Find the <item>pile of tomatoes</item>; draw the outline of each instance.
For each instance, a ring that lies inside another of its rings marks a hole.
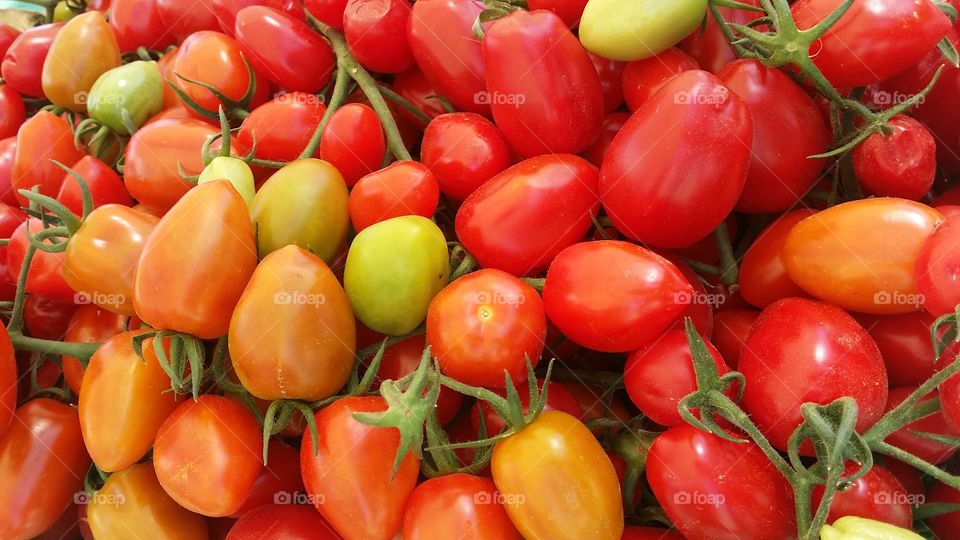
[[[960,228],[960,37],[954,0],[64,0],[32,0],[47,19],[37,27],[0,26],[0,399],[0,539],[520,539],[946,539],[960,537]]]

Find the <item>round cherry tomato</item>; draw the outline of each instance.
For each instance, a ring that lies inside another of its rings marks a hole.
[[[44,62],[41,79],[44,95],[53,103],[70,110],[81,112],[86,110],[87,94],[99,76],[121,64],[120,50],[115,35],[102,14],[98,12],[87,12],[72,19],[59,31],[51,44],[48,54]]]
[[[55,198],[60,189],[64,176],[64,170],[53,162],[54,160],[70,167],[84,156],[74,145],[73,136],[70,126],[65,120],[46,111],[41,111],[22,124],[18,132],[11,181],[12,188],[16,191],[21,189],[30,190],[35,186],[39,186],[38,193]],[[22,206],[27,206],[27,199],[18,193],[14,194]]]
[[[841,491],[837,491],[831,503],[827,523],[831,523],[843,516],[855,516],[880,521],[911,530],[913,520],[910,500],[904,488],[890,471],[875,465],[864,476],[852,481],[850,485]],[[818,507],[822,499],[824,489],[824,485],[814,485],[811,500],[814,508]],[[844,478],[858,472],[861,466],[854,462],[846,462],[844,469]]]
[[[634,111],[647,101],[665,84],[683,72],[698,69],[698,64],[694,59],[679,49],[670,48],[653,57],[627,63],[624,68],[621,81],[621,89],[629,109]]]
[[[56,35],[65,24],[59,23],[53,23],[29,28],[19,35],[8,48],[0,68],[4,82],[22,94],[34,98],[45,98],[41,80],[43,65]]]
[[[175,37],[161,20],[158,5],[158,0],[113,0],[110,12],[109,23],[116,37],[120,51],[127,52],[136,50],[140,47],[144,47],[150,50],[163,50],[174,43]]]
[[[16,135],[19,128],[25,120],[25,106],[22,98],[16,90],[7,84],[2,84],[0,87],[0,138],[5,139]]]
[[[309,507],[287,504],[272,504],[259,507],[243,515],[231,528],[225,540],[263,540],[268,538],[290,540],[339,540],[340,538],[317,511]]]
[[[579,28],[580,40],[588,50],[607,58],[623,61],[633,61],[652,57],[673,46],[693,31],[704,20],[707,4],[707,0],[677,0],[669,2],[661,2],[654,0],[591,0],[584,9]]]
[[[133,202],[121,179],[114,170],[100,160],[92,156],[85,156],[70,167],[85,181],[90,192],[94,208],[109,204],[116,204],[126,206],[131,206]],[[83,211],[82,194],[80,186],[73,176],[66,172],[56,198],[60,202],[75,214],[80,215]]]
[[[343,32],[350,50],[356,60],[367,69],[382,73],[400,73],[413,64],[413,55],[406,37],[408,22],[411,18],[411,6],[407,0],[348,0],[343,16]]]
[[[898,197],[915,200],[922,198],[931,190],[936,173],[936,143],[932,134],[919,121],[904,115],[897,115],[889,121],[894,132],[887,137],[880,133],[874,133],[853,150],[853,165],[856,176],[862,186],[875,195],[885,197]]]
[[[924,310],[907,314],[878,316],[864,315],[857,316],[858,321],[871,334],[883,357],[891,387],[918,386],[931,377],[938,368],[931,339],[930,330],[935,319]],[[948,347],[940,361],[942,367],[949,364],[949,359],[944,357],[950,354],[952,348]]]
[[[912,432],[924,432],[944,436],[955,436],[955,429],[956,423],[950,424],[947,419],[955,408],[952,402],[957,393],[952,387],[957,383],[949,381],[941,384],[941,388],[946,388],[946,396],[941,398],[941,410],[908,424],[899,430],[889,435],[884,442],[911,453],[928,462],[936,464],[945,462],[955,454],[957,448],[946,444],[921,437]],[[888,411],[901,404],[917,387],[891,388],[889,395],[889,400],[886,407]],[[920,399],[919,404],[938,397],[938,393],[934,391]]]
[[[239,100],[246,95],[251,84],[261,87],[263,83],[257,80],[252,81],[239,45],[233,38],[215,31],[199,31],[189,35],[181,44],[174,62],[172,82],[201,107],[209,111],[217,111],[220,103],[213,93],[199,85],[190,83],[176,75],[178,74],[189,79],[206,83],[213,86],[229,99]],[[216,28],[217,24],[211,9],[208,14],[213,20],[212,28]],[[196,13],[204,10],[193,7],[188,13]],[[160,6],[171,0],[157,0]]]
[[[98,306],[92,304],[82,306],[74,312],[68,323],[66,332],[63,336],[63,341],[77,343],[101,343],[127,330],[129,322],[129,317],[113,313],[102,309]],[[65,355],[61,359],[61,365],[64,377],[73,392],[79,396],[84,374],[84,369],[77,358]]]
[[[418,486],[409,497],[404,514],[403,533],[404,540],[440,540],[450,538],[468,538],[476,540],[520,540],[520,535],[509,519],[496,486],[491,479],[460,473],[456,473],[427,480]]]
[[[197,2],[182,0],[155,0],[160,20],[163,26],[179,40],[185,41],[190,36],[205,30],[217,30],[219,26],[212,0],[201,0]]]
[[[714,321],[715,325],[711,340],[720,354],[731,368],[736,369],[749,331],[759,315],[759,311],[744,309],[723,310],[715,314]]]
[[[475,113],[451,113],[436,117],[426,128],[421,147],[422,162],[434,173],[444,194],[458,201],[464,200],[486,182],[511,165],[513,161],[510,148],[500,130],[487,119]]]
[[[747,251],[740,266],[740,275],[739,280],[742,298],[756,307],[763,308],[782,298],[807,296],[805,292],[795,283],[789,277],[781,259],[781,253],[790,233],[797,224],[816,213],[813,209],[798,209],[781,216],[763,230]]]
[[[416,215],[431,218],[436,210],[440,194],[438,181],[432,172],[423,164],[413,161],[398,161],[383,169],[364,176],[352,189],[349,198],[350,215],[355,230],[359,232],[372,225],[390,218],[408,215]]]
[[[313,95],[300,92],[279,95],[271,101],[257,108],[244,120],[238,135],[238,141],[246,148],[252,148],[256,142],[256,156],[261,159],[277,161],[292,161],[299,158],[324,115],[326,108],[320,99]]]
[[[56,253],[37,250],[34,255],[29,268],[26,283],[26,292],[65,304],[72,304],[75,298],[74,292],[64,279],[63,266],[65,257],[63,252]],[[27,231],[34,236],[44,229],[40,219],[31,217],[28,221],[22,222],[12,234],[6,251],[7,259],[7,267],[11,281],[16,283],[22,269],[29,241],[27,237]]]
[[[23,317],[27,332],[32,337],[50,340],[61,340],[66,333],[70,320],[79,306],[72,303],[66,303],[60,302],[36,295],[28,295],[24,304]],[[55,382],[55,376],[51,382]]]
[[[324,128],[319,149],[320,157],[334,165],[342,175],[348,186],[353,186],[361,177],[378,169],[386,151],[386,143],[380,122],[375,112],[365,104],[353,103],[339,108],[332,114]]]

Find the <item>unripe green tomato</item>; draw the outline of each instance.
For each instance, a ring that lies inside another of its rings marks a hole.
[[[233,157],[217,156],[203,169],[198,178],[198,184],[223,179],[229,181],[237,190],[243,198],[248,207],[252,206],[255,193],[255,183],[254,176],[249,166],[243,160]]]
[[[155,61],[136,61],[107,71],[96,80],[88,95],[87,106],[90,116],[117,133],[125,135],[130,133],[123,119],[125,110],[133,127],[138,128],[163,108],[163,80]]]
[[[291,162],[272,175],[261,187],[254,197],[250,210],[252,220],[257,232],[259,258],[263,258],[270,253],[288,245],[294,244],[315,254],[330,265],[345,244],[349,229],[348,192],[344,179],[338,170],[328,162],[317,159],[308,158]]]
[[[704,19],[708,0],[589,0],[584,10],[579,27],[579,36],[582,44],[588,51],[608,59],[622,61],[633,61],[652,57],[670,48],[697,29]]]
[[[367,227],[354,238],[347,257],[344,278],[344,287],[357,318],[372,330],[389,335],[404,335],[415,329],[425,318],[431,300],[447,284],[449,277],[449,263],[446,240],[441,230],[429,219],[419,216],[405,216],[389,219]]]
[[[52,22],[57,23],[61,23],[66,22],[78,15],[68,8],[67,1],[61,1],[56,5]]]

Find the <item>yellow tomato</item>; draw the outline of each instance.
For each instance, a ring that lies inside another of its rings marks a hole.
[[[579,34],[581,42],[588,51],[608,59],[622,61],[634,61],[651,57],[670,48],[697,29],[705,15],[708,0],[590,0],[585,7],[580,23]]]
[[[43,65],[41,81],[44,94],[53,103],[73,111],[82,112],[86,111],[87,94],[99,76],[121,64],[121,56],[117,40],[112,30],[100,12],[91,11],[70,20],[58,33],[52,43]]]

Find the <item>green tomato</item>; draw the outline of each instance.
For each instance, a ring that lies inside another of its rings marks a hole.
[[[249,166],[243,160],[233,157],[217,156],[203,169],[198,178],[198,185],[215,180],[227,180],[234,186],[243,198],[248,207],[252,206],[255,190],[255,182],[253,174]]]
[[[421,216],[402,216],[377,223],[361,231],[352,242],[347,258],[344,276],[344,288],[357,318],[372,330],[389,335],[404,335],[414,330],[425,318],[430,301],[447,284],[449,277],[449,262],[446,241],[442,232],[435,223]]]
[[[258,235],[258,251],[261,259],[270,253],[291,244],[296,245],[315,254],[330,265],[345,244],[349,230],[348,190],[340,172],[330,163],[317,159],[309,158],[291,162],[272,175],[261,187],[254,197],[251,207],[251,216]]]
[[[163,109],[163,80],[155,61],[136,61],[112,69],[102,74],[93,85],[87,97],[87,107],[90,117],[119,134],[126,135],[130,133],[127,122],[134,128],[138,128],[154,115]],[[125,114],[129,122],[124,121]]]
[[[61,1],[55,6],[53,20],[54,23],[64,23],[78,15],[69,8],[66,1]]]
[[[838,519],[831,525],[824,525],[820,532],[820,540],[923,540],[922,536],[911,531],[884,522],[853,516],[845,516]]]
[[[608,59],[622,61],[633,61],[652,57],[670,48],[697,29],[705,17],[708,0],[589,0],[584,10],[579,27],[579,36],[582,44],[588,51]]]

